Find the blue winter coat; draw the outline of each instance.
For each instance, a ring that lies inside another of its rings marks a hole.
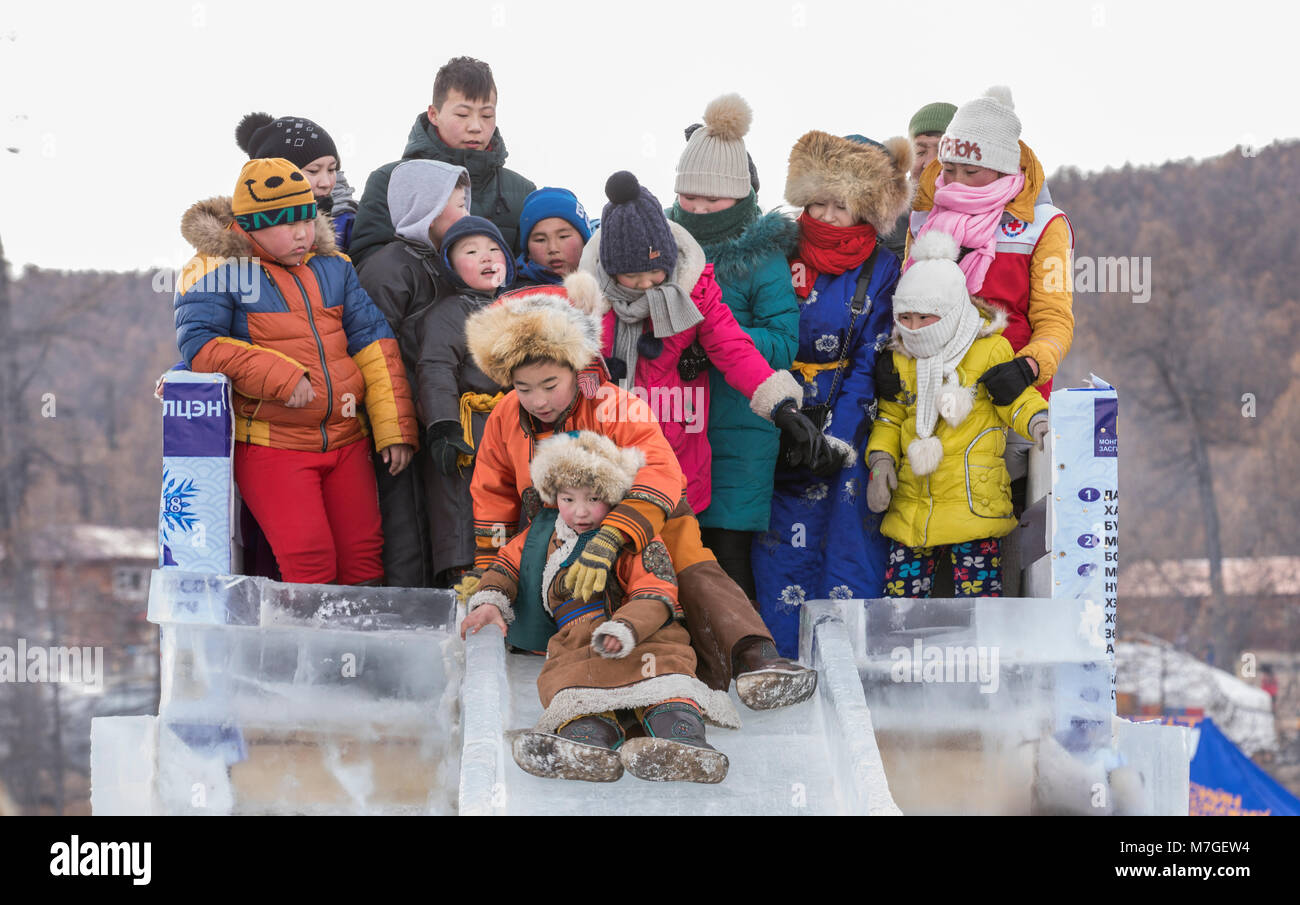
[[[752,558],[760,612],[782,656],[797,657],[800,608],[806,600],[878,597],[890,544],[879,532],[880,516],[868,511],[866,497],[868,474],[865,447],[874,418],[874,367],[878,346],[887,341],[892,325],[892,297],[901,271],[898,258],[881,245],[868,286],[869,309],[864,308],[853,331],[848,359],[834,400],[826,433],[852,445],[856,460],[846,465],[834,479],[818,478],[806,470],[776,473],[769,529],[755,536]],[[804,363],[833,363],[839,360],[851,321],[851,301],[861,266],[840,275],[820,274],[800,313],[797,361]],[[827,402],[836,371],[828,369],[817,372],[811,382],[795,371],[805,390],[805,406]]]
[[[737,238],[704,248],[707,260],[714,265],[714,276],[721,288],[723,300],[768,363],[775,369],[788,368],[795,359],[799,319],[798,300],[792,287],[788,258],[797,248],[798,225],[788,217],[774,210],[753,221]],[[700,525],[742,531],[763,531],[768,525],[772,480],[779,444],[779,431],[769,422],[753,414],[748,398],[730,386],[716,368],[710,368],[710,405],[708,435],[713,452],[712,503],[698,515]]]

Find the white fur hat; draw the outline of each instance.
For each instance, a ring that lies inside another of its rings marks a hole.
[[[590,431],[573,431],[554,435],[538,444],[530,469],[533,483],[544,503],[554,506],[557,493],[567,487],[592,489],[606,503],[614,505],[620,502],[633,484],[636,474],[645,464],[644,454],[636,447],[618,447],[609,437]]]
[[[984,95],[959,106],[939,144],[937,157],[941,162],[983,166],[1004,174],[1020,173],[1020,146],[1021,122],[1015,111],[1010,89],[1004,86],[993,86]]]

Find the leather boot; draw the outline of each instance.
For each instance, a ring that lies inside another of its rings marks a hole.
[[[649,781],[683,781],[714,784],[725,779],[729,765],[727,757],[706,742],[704,721],[698,710],[689,704],[678,702],[667,702],[646,710],[642,722],[648,737],[629,739],[619,752],[626,770],[637,778]]]
[[[570,721],[553,733],[528,730],[514,735],[511,746],[514,759],[520,768],[534,776],[593,782],[613,782],[621,778],[624,768],[617,750],[623,743],[623,733],[617,722],[603,715],[589,715]]]
[[[780,656],[773,642],[767,638],[755,637],[739,643],[733,656],[733,671],[736,677],[737,694],[745,705],[754,710],[765,710],[798,703],[808,699],[816,689],[817,672]]]

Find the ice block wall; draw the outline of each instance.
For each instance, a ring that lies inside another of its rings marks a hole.
[[[165,373],[161,388],[163,411],[163,474],[159,521],[159,566],[222,574],[233,572],[234,485],[232,473],[233,437],[229,382],[224,375],[177,370]]]
[[[814,602],[805,608],[802,642],[807,649],[813,625],[839,623],[851,646],[893,797],[904,813],[1013,814],[1050,813],[1112,813],[1134,805],[1129,800],[1116,804],[1110,782],[1112,771],[1127,766],[1124,752],[1117,745],[1109,695],[1110,681],[1106,642],[1090,601],[1013,598],[970,598]],[[1162,814],[1177,806],[1161,798]]]
[[[453,814],[459,772],[458,695],[463,650],[454,632],[455,594],[444,590],[287,584],[246,576],[219,576],[170,569],[154,571],[148,617],[160,626],[161,690],[157,730],[156,790],[161,812],[171,814]]]

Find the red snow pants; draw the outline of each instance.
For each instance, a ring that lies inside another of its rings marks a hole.
[[[324,453],[282,449],[239,442],[234,443],[234,474],[242,497],[272,546],[284,582],[352,585],[383,578],[383,539],[377,489],[371,461],[370,440],[366,438]]]

